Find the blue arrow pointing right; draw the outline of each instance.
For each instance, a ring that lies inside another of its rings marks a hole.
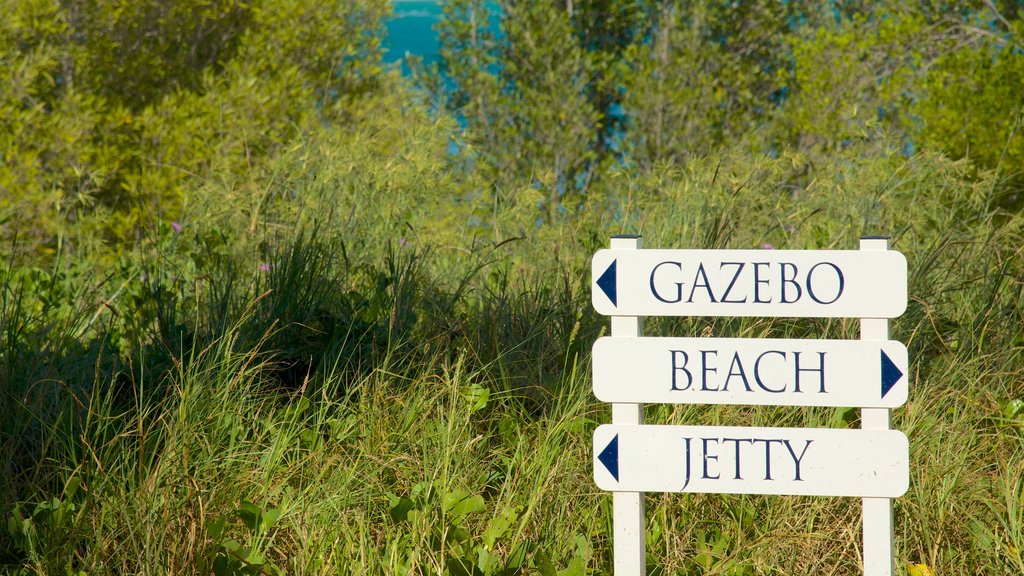
[[[607,269],[601,275],[596,282],[598,286],[605,294],[615,307],[617,305],[617,279],[616,275],[617,267],[617,260],[613,260]]]
[[[881,354],[881,394],[883,398],[904,375],[900,369],[895,364],[882,349]]]
[[[604,449],[598,456],[598,460],[602,463],[617,482],[619,480],[618,439],[617,433]]]

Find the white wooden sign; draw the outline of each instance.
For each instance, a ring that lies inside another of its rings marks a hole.
[[[620,250],[599,250],[592,259],[592,299],[595,309],[601,314],[613,316],[748,316],[893,318],[902,314],[907,304],[907,264],[903,255],[895,251],[803,250],[668,250],[664,249]]]
[[[593,475],[599,487],[613,492],[614,564],[615,576],[639,576],[646,573],[644,492],[699,492],[862,497],[863,505],[863,564],[865,576],[894,576],[892,499],[906,492],[909,482],[909,449],[906,435],[890,429],[891,409],[907,400],[908,361],[905,346],[889,339],[889,319],[901,315],[907,306],[907,261],[882,237],[862,237],[859,251],[722,250],[643,250],[639,235],[613,236],[610,249],[597,252],[592,259],[592,303],[598,312],[611,317],[611,337],[599,339],[593,350],[595,395],[612,404],[612,424],[601,426],[594,433]],[[682,403],[861,407],[861,430],[643,425],[643,403]],[[641,338],[642,316],[860,317],[860,341],[707,338]]]
[[[898,407],[906,401],[908,390],[908,357],[906,347],[897,341],[695,338],[632,338],[604,337],[597,340],[592,351],[594,393],[601,401],[622,403],[713,404],[871,407]]]
[[[909,479],[909,449],[907,439],[902,432],[894,430],[875,430],[639,425],[601,425],[594,433],[594,477],[598,487],[608,491],[718,493],[830,496],[896,498],[907,492]]]

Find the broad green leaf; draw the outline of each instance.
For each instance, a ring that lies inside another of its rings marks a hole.
[[[488,549],[493,549],[497,541],[504,537],[512,525],[518,520],[519,516],[517,509],[513,508],[505,508],[494,518],[490,522],[485,530],[484,537],[484,543]]]
[[[479,495],[469,495],[462,491],[458,490],[445,497],[444,509],[454,518],[454,523],[460,523],[463,518],[469,514],[481,512],[485,510],[485,503],[483,497]]]
[[[208,534],[212,540],[218,540],[223,533],[224,528],[226,524],[226,518],[222,516],[213,520],[208,527]]]
[[[221,543],[221,546],[227,551],[233,554],[237,555],[242,556],[243,547],[241,543],[234,539],[230,539]]]
[[[277,508],[270,508],[263,513],[262,518],[262,530],[264,533],[272,529],[282,515],[282,511]]]
[[[408,497],[403,496],[401,497],[395,497],[391,502],[389,513],[392,519],[396,522],[402,522],[407,520],[409,512],[415,509],[415,503]]]
[[[260,524],[259,521],[261,514],[260,508],[253,503],[245,500],[242,500],[237,511],[238,516],[246,527],[253,531],[257,530]]]

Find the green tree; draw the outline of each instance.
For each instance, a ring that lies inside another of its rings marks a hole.
[[[624,89],[628,78],[628,50],[645,41],[649,31],[649,22],[656,12],[655,7],[649,0],[568,0],[565,5],[578,43],[587,53],[592,63],[591,77],[585,88],[588,100],[599,114],[599,136],[596,142],[598,156],[604,155],[609,145],[621,137],[625,126],[625,118],[621,109]]]
[[[924,144],[934,146],[955,157],[968,157],[980,167],[995,169],[1007,184],[1008,195],[1000,201],[1019,208],[1024,197],[1024,24],[1019,3],[1008,2],[1005,12],[988,12],[988,21],[964,23],[966,33],[976,40],[959,49],[942,54],[929,68],[921,87],[921,96],[912,111],[918,121],[912,128]]]
[[[431,84],[450,109],[464,120],[471,152],[491,175],[500,204],[514,176],[528,176],[530,194],[538,193],[545,217],[554,218],[560,208],[585,194],[610,156],[609,144],[621,127],[621,115],[617,113],[623,84],[623,56],[643,32],[644,4],[635,0],[605,0],[522,2],[495,3],[476,0],[453,0],[446,3],[445,18],[439,26],[441,64],[437,70],[446,74],[446,83],[435,77]],[[513,194],[528,193],[520,189]]]
[[[382,21],[391,8],[386,0],[335,1],[291,0],[279,2],[227,0],[174,2],[111,0],[0,0],[0,79],[8,89],[0,90],[0,209],[0,240],[7,244],[16,233],[30,253],[103,240],[117,243],[133,241],[156,220],[178,217],[184,188],[203,178],[242,176],[307,128],[326,122],[345,122],[350,100],[376,91],[384,74],[381,62]]]
[[[585,192],[596,157],[600,115],[586,94],[593,77],[594,62],[589,53],[580,46],[565,6],[554,2],[508,2],[498,6],[500,17],[489,9],[492,3],[476,0],[453,0],[445,5],[445,17],[439,27],[441,65],[433,72],[446,74],[444,81],[435,76],[432,83],[428,71],[419,71],[450,110],[465,122],[468,154],[479,163],[474,167],[487,175],[499,203],[506,201],[504,190],[525,179],[540,198],[540,213],[552,219],[565,199]]]
[[[786,43],[792,63],[777,75],[790,94],[772,119],[780,143],[805,149],[839,150],[853,139],[868,137],[878,128],[899,134],[908,145],[941,150],[955,158],[968,158],[979,168],[996,169],[1012,199],[1023,188],[1024,176],[1024,119],[1024,27],[1019,2],[990,2],[905,4],[896,1],[875,4],[845,3],[835,8],[832,18],[820,17],[787,35]]]
[[[630,69],[625,88],[625,109],[629,119],[630,158],[641,167],[649,167],[659,162],[685,162],[688,158],[705,155],[724,144],[729,144],[758,127],[766,115],[784,95],[774,75],[787,64],[784,42],[789,28],[804,8],[801,3],[755,2],[730,3],[699,1],[664,0],[657,3],[645,41],[633,44],[626,55]]]
[[[784,144],[804,149],[836,150],[854,138],[863,137],[880,125],[890,129],[901,130],[907,118],[906,114],[923,64],[929,60],[937,49],[932,36],[934,30],[920,10],[881,6],[868,11],[857,11],[837,17],[818,17],[815,24],[805,24],[785,39],[792,65],[778,71],[778,82],[788,90],[788,97],[774,116]]]
[[[548,216],[553,217],[563,197],[585,191],[592,173],[600,119],[599,112],[587,98],[586,89],[592,78],[593,61],[575,38],[569,17],[562,7],[545,2],[505,5],[506,16],[502,28],[508,39],[502,60],[504,90],[510,106],[499,126],[500,141],[508,148],[501,153],[501,165],[513,167],[526,174],[545,193]]]
[[[67,65],[68,22],[58,4],[46,0],[1,0],[0,6],[0,61],[0,103],[0,239],[9,244],[15,236],[27,251],[53,251],[67,220],[79,220],[81,212],[91,209],[94,203],[93,194],[107,181],[105,172],[95,164],[101,152],[90,144],[96,139],[101,120],[97,98],[66,86],[62,74]]]
[[[490,119],[498,94],[496,68],[498,64],[498,42],[495,36],[494,20],[495,16],[488,0],[452,0],[443,6],[444,20],[438,28],[441,71],[451,83],[447,95],[447,106],[478,126],[488,126],[494,121]]]
[[[60,5],[68,27],[70,45],[62,74],[62,82],[136,111],[175,90],[200,91],[203,87],[203,72],[209,69],[219,70],[234,57],[242,35],[252,23],[254,5],[236,0],[167,2],[156,0],[61,0]]]

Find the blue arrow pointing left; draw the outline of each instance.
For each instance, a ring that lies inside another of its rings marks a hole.
[[[619,478],[618,437],[617,433],[604,449],[598,456],[598,459],[618,482]]]
[[[617,266],[617,260],[613,260],[609,266],[598,279],[596,283],[605,294],[614,306],[617,306],[617,280],[616,276]]]

